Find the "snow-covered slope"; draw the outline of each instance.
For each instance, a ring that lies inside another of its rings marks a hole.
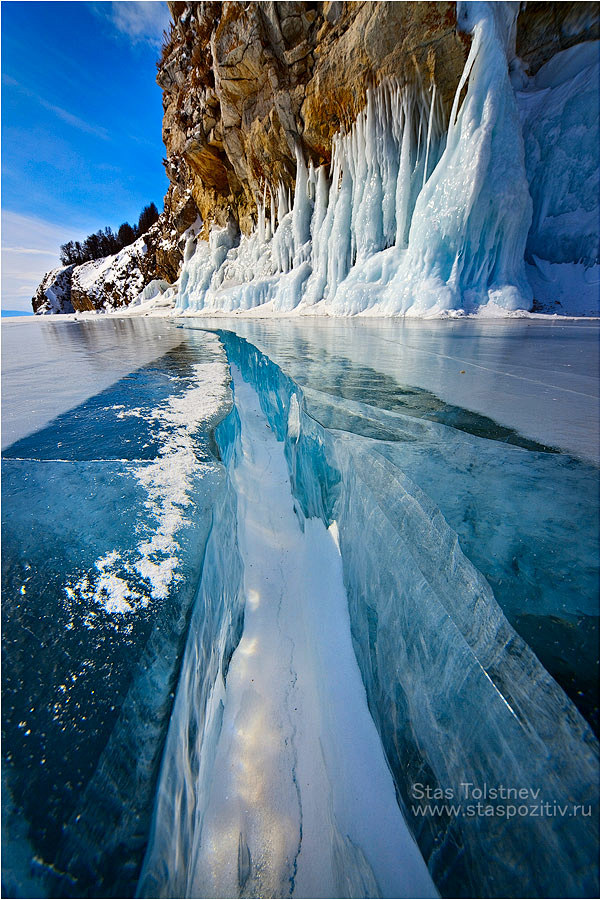
[[[79,310],[109,309],[132,303],[143,290],[145,283],[147,245],[144,235],[132,244],[124,248],[115,255],[87,262],[75,268],[73,272],[71,292],[75,308]]]
[[[158,220],[136,241],[110,256],[55,270],[46,275],[33,300],[34,313],[49,312],[53,313],[95,311],[107,312],[160,296],[177,278],[181,267],[185,244],[189,234],[196,234],[201,226],[196,205],[189,191],[182,191],[171,186],[165,197],[165,207]]]
[[[72,273],[75,267],[71,265],[66,267],[59,267],[47,273],[38,288],[32,300],[34,312],[39,315],[70,313],[75,312],[71,299],[71,281]]]

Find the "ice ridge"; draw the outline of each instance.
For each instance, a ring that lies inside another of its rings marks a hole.
[[[456,536],[434,503],[380,450],[379,441],[320,426],[302,389],[254,346],[228,332],[220,332],[229,360],[257,390],[262,410],[285,449],[295,500],[305,520],[320,519],[327,527],[336,521],[354,645],[371,711],[387,755],[401,805],[439,890],[444,894],[469,893],[480,896],[561,890],[578,897],[595,888],[589,862],[597,840],[594,789],[598,768],[598,745],[588,725],[504,616],[487,582],[462,552]],[[461,782],[515,786],[536,785],[546,802],[591,804],[592,818],[492,819],[420,815],[412,792],[415,782],[457,791]]]

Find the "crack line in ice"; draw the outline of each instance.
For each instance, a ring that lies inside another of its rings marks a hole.
[[[189,738],[172,744],[164,765],[167,780],[159,786],[158,796],[194,794],[195,799],[182,801],[189,821],[173,823],[173,805],[159,805],[139,896],[226,897],[251,896],[437,896],[399,809],[390,772],[367,703],[352,644],[347,601],[335,532],[316,519],[304,519],[302,526],[293,508],[293,497],[284,450],[265,417],[257,393],[232,365],[241,441],[229,469],[237,503],[236,530],[243,566],[244,593],[247,598],[242,636],[232,655],[222,696],[223,718],[218,733],[205,731],[206,739],[189,757]],[[184,710],[198,702],[186,678],[179,684],[176,702]],[[188,721],[172,720],[176,735],[189,735]],[[219,672],[215,685],[223,691]],[[369,771],[369,785],[362,777]]]

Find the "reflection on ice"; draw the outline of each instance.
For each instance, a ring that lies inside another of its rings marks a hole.
[[[71,322],[44,317],[35,317],[24,322],[2,322],[2,377],[3,381],[2,432],[3,448],[46,424],[56,416],[85,401],[130,373],[146,365],[181,344],[181,336],[164,322],[153,320],[105,319]],[[23,347],[28,347],[28,354],[23,354]]]

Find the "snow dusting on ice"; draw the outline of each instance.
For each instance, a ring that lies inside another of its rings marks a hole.
[[[128,468],[124,475],[133,475],[146,497],[144,504],[151,523],[143,526],[144,539],[126,552],[111,551],[97,560],[94,572],[66,585],[65,592],[71,600],[80,599],[94,606],[100,606],[109,616],[122,616],[149,605],[150,600],[164,600],[178,574],[180,544],[177,538],[179,532],[193,521],[194,509],[192,497],[195,479],[213,468],[212,464],[199,461],[194,444],[195,433],[214,418],[223,404],[229,381],[228,369],[223,354],[220,360],[194,365],[191,385],[182,395],[170,397],[154,409],[115,407],[118,418],[138,416],[157,426],[156,438],[160,446],[157,458],[149,463],[141,461]],[[220,346],[217,336],[206,333],[206,344]]]

